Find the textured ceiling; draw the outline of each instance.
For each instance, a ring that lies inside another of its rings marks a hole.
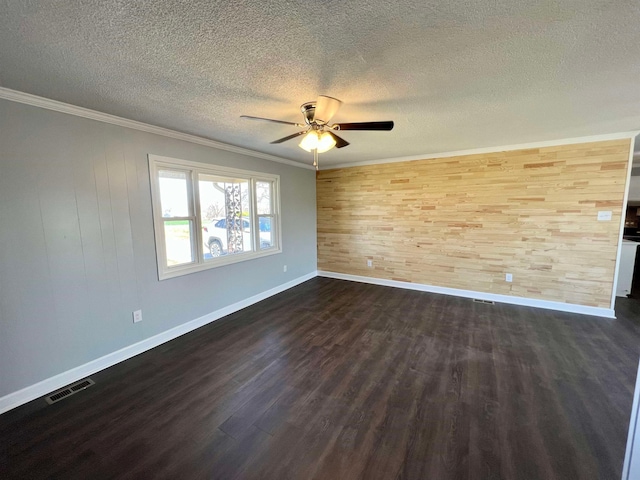
[[[311,155],[298,148],[296,141],[270,146],[270,141],[295,132],[295,127],[239,119],[241,113],[300,122],[299,105],[323,93],[344,100],[335,122],[395,120],[393,132],[342,132],[352,146],[320,155],[322,165],[452,151],[640,129],[640,3],[636,0],[453,0],[257,1],[148,1],[62,0],[54,1],[0,0],[0,82],[1,86],[307,163]]]

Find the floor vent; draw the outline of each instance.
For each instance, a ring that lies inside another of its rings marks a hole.
[[[496,304],[494,303],[496,302],[487,300],[479,299],[473,299],[473,302],[487,304],[492,305]]]
[[[74,383],[55,392],[45,397],[45,399],[50,405],[59,401],[78,392],[87,388],[95,384],[95,382],[89,378],[86,378]]]

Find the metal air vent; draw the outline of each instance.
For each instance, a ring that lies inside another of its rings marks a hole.
[[[70,396],[95,384],[95,382],[89,378],[86,378],[81,380],[52,393],[45,397],[45,399],[50,405]]]
[[[487,304],[492,305],[496,304],[494,303],[496,302],[487,300],[479,299],[473,299],[473,302]]]

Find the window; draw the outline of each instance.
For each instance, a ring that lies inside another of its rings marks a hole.
[[[159,276],[161,280],[206,269],[281,252],[279,205],[279,176],[233,169],[157,156],[149,155],[156,249]]]

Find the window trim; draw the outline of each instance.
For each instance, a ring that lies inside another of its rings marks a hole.
[[[163,280],[254,259],[282,253],[282,238],[280,204],[280,175],[244,170],[156,155],[148,153],[148,160],[151,189],[152,213],[154,229],[154,236],[158,279]],[[249,180],[249,191],[250,215],[252,226],[252,243],[254,250],[205,260],[200,203],[198,174],[205,174],[222,176],[237,177]],[[163,169],[169,169],[187,172],[187,186],[189,206],[195,218],[194,225],[195,231],[192,237],[192,250],[194,262],[173,266],[166,266],[166,246],[164,230],[165,217],[162,216],[159,176],[158,172]],[[260,181],[271,182],[273,187],[271,203],[272,211],[272,248],[260,249],[260,235],[257,205],[256,183]]]

